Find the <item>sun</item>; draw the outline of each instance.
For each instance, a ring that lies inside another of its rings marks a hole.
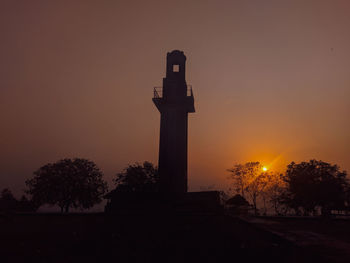
[[[263,171],[267,171],[268,169],[265,165],[262,169]]]

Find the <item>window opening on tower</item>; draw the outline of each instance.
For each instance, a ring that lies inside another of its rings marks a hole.
[[[173,67],[173,72],[179,72],[179,68],[180,68],[178,64],[174,64]]]

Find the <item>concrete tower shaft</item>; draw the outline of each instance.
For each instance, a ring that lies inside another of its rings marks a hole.
[[[159,153],[159,160],[158,165],[160,177],[160,189],[163,193],[174,194],[187,193],[187,142],[188,120],[188,113],[195,112],[194,105],[194,99],[192,89],[186,84],[185,75],[185,67],[186,57],[182,51],[175,50],[167,54],[166,76],[163,80],[163,87],[160,89],[155,88],[153,102],[161,114]]]

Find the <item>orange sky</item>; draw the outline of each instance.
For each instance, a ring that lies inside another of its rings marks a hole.
[[[1,1],[0,21],[0,115],[1,125],[0,148],[0,188],[9,187],[17,194],[24,188],[24,180],[32,176],[32,172],[44,164],[66,157],[80,157],[92,159],[104,172],[108,181],[130,162],[148,160],[157,163],[160,114],[151,102],[153,86],[160,86],[165,73],[166,52],[176,49],[183,50],[187,57],[187,83],[193,85],[197,113],[189,115],[189,190],[212,188],[221,189],[227,184],[227,169],[237,162],[260,161],[274,169],[281,169],[292,160],[297,162],[314,158],[338,164],[350,172],[350,126],[349,122],[350,104],[350,2],[333,0],[269,1],[203,1],[9,1]]]

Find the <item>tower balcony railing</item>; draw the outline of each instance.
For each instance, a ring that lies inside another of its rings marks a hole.
[[[159,98],[163,98],[163,87],[154,87],[154,94],[153,98],[157,99]],[[187,97],[193,97],[192,85],[187,85],[187,89],[186,94]]]

